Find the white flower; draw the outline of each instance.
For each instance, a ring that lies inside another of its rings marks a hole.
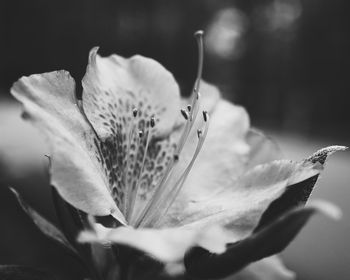
[[[115,55],[100,58],[95,47],[90,53],[87,71],[83,81],[83,91],[82,100],[77,100],[74,81],[66,70],[23,77],[12,87],[12,93],[24,106],[25,116],[46,135],[51,151],[51,183],[65,200],[75,207],[93,216],[113,216],[119,223],[119,227],[111,228],[92,223],[92,228],[85,231],[79,236],[80,242],[114,243],[128,245],[143,251],[164,262],[180,262],[191,247],[198,246],[216,254],[225,253],[228,244],[247,244],[242,241],[250,238],[259,242],[261,228],[271,235],[282,223],[279,214],[287,220],[295,212],[297,218],[306,217],[309,212],[299,209],[287,212],[306,200],[318,175],[322,170],[324,161],[313,158],[299,162],[280,160],[273,144],[261,134],[250,129],[249,118],[245,110],[222,99],[217,88],[201,81],[201,58],[196,82],[190,98],[180,98],[179,88],[172,75],[162,66],[154,60],[140,56],[134,56],[128,59]],[[311,188],[303,198],[288,192],[300,183],[304,189]],[[252,256],[234,271],[255,260],[254,247],[243,251]],[[332,209],[326,213],[334,213],[334,209],[328,205],[322,204],[308,208],[312,213],[319,209]],[[262,254],[258,259],[277,253],[289,243],[291,237],[282,246]],[[291,199],[275,212],[270,210],[286,196]],[[334,147],[322,153],[323,157],[344,147]],[[193,273],[192,260],[186,261],[188,269]],[[201,33],[198,37],[201,57]],[[274,249],[274,240],[270,239],[271,245]],[[307,182],[310,178],[315,179],[313,183]],[[296,230],[290,229],[291,234]]]

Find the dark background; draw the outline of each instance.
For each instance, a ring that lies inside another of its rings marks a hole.
[[[221,86],[228,97],[247,107],[254,122],[271,125],[277,128],[282,128],[327,136],[330,132],[347,135],[350,119],[348,115],[350,85],[349,81],[350,55],[350,3],[346,0],[287,0],[195,1],[191,0],[173,1],[166,0],[132,1],[63,0],[59,1],[34,0],[29,1],[14,0],[1,2],[0,32],[1,36],[0,86],[4,95],[8,95],[8,89],[15,80],[24,75],[62,69],[69,70],[77,80],[81,79],[85,71],[88,52],[93,46],[100,46],[102,54],[118,53],[127,57],[137,53],[154,58],[166,66],[175,76],[186,91],[194,79],[196,64],[196,46],[192,36],[193,32],[198,29],[209,30],[214,24],[222,26],[214,30],[224,32],[242,26],[229,60],[207,50],[204,78]],[[225,20],[218,20],[224,9],[235,9],[239,14]],[[208,45],[219,45],[231,42],[219,39]]]
[[[350,122],[349,112],[350,96],[349,70],[350,66],[350,2],[346,0],[242,0],[238,1],[188,0],[141,0],[137,1],[103,0],[56,1],[40,0],[2,0],[0,6],[0,109],[0,148],[6,150],[10,141],[25,140],[25,134],[17,132],[11,136],[5,123],[9,123],[12,103],[10,99],[9,88],[20,76],[62,69],[68,70],[78,82],[85,73],[89,49],[100,45],[100,53],[104,55],[115,53],[125,56],[140,54],[156,59],[172,72],[182,88],[184,95],[188,94],[196,74],[197,52],[193,34],[198,28],[206,31],[206,42],[204,78],[220,87],[225,97],[245,106],[250,114],[253,125],[267,129],[279,139],[290,157],[304,156],[325,144],[349,144]],[[6,188],[8,184],[15,184],[32,204],[53,219],[47,183],[41,176],[13,171],[0,166],[0,216],[1,220],[0,245],[0,263],[39,264],[44,268],[56,270],[67,278],[67,271],[78,271],[77,264],[57,253],[57,248],[41,236],[20,211]],[[334,231],[335,224],[321,221],[320,225],[331,228],[329,239],[318,233],[324,229],[315,225],[292,246],[286,256],[287,262],[292,268],[299,271],[302,279],[329,279],[330,274],[338,279],[347,279],[350,274],[346,266],[346,259],[350,256],[342,246],[345,241],[345,232],[350,233],[348,219]],[[349,162],[341,155],[340,161],[329,163],[335,165],[327,183],[337,190],[315,192],[317,197],[331,198],[350,215],[349,205],[346,199],[350,194],[345,188],[349,178],[337,175],[341,170],[343,175],[349,171]],[[338,237],[341,241],[336,244],[328,243]],[[80,273],[74,272],[72,280]],[[324,250],[317,252],[319,245]],[[302,250],[309,245],[307,252]]]

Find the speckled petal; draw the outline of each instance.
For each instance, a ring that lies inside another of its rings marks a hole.
[[[12,88],[11,93],[24,105],[24,116],[43,132],[49,142],[52,162],[51,169],[51,183],[55,186],[62,197],[77,208],[94,215],[107,215],[112,214],[123,223],[124,219],[112,198],[108,189],[106,178],[97,159],[99,154],[94,144],[96,138],[91,128],[82,115],[77,105],[74,92],[75,84],[68,72],[58,71],[21,78]]]
[[[86,74],[83,80],[83,107],[86,114],[101,140],[99,144],[102,152],[102,162],[109,180],[109,184],[114,199],[125,215],[130,216],[136,200],[141,200],[142,206],[149,198],[150,194],[157,184],[165,170],[165,167],[173,155],[174,147],[168,136],[173,129],[179,114],[180,106],[179,88],[172,75],[162,66],[154,60],[140,56],[134,56],[128,59],[115,55],[104,57],[98,56],[96,47],[90,52],[89,63]],[[152,129],[151,120],[154,115],[155,125]],[[138,136],[141,130],[143,137]]]
[[[155,114],[157,124],[156,125],[157,136],[163,135],[168,133],[172,130],[179,112],[180,104],[180,99],[179,88],[172,74],[165,69],[161,64],[152,59],[137,55],[130,58],[124,58],[115,54],[108,57],[102,57],[97,54],[98,47],[91,50],[89,57],[89,63],[86,74],[83,80],[83,103],[84,109],[89,119],[100,137],[104,139],[113,134],[111,121],[124,125],[124,120],[130,120],[132,116],[132,109],[137,108],[142,116],[140,118],[145,120]]]
[[[319,174],[322,169],[321,164],[304,163],[293,162],[285,160],[270,163],[257,166],[236,179],[231,181],[231,187],[215,191],[215,189],[206,197],[195,197],[176,203],[167,216],[163,221],[165,225],[182,225],[185,227],[201,227],[213,224],[219,224],[231,229],[241,238],[245,236],[251,232],[257,224],[261,216],[271,202],[278,198],[285,190],[287,186],[303,181],[306,179]]]

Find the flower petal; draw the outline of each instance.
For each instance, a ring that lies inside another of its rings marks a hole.
[[[232,178],[243,172],[244,166],[247,160],[249,151],[249,147],[245,139],[249,126],[249,118],[246,112],[242,107],[234,105],[221,99],[216,105],[210,117],[209,129],[201,151],[184,185],[182,195],[190,199],[208,195],[217,190],[226,188],[231,186]],[[189,161],[186,157],[190,158],[198,142],[195,130],[193,136],[189,138],[180,157],[183,162]]]
[[[131,121],[133,107],[138,109],[142,119],[155,115],[157,122],[157,136],[165,134],[171,131],[178,116],[180,105],[180,101],[179,88],[172,74],[165,69],[161,64],[152,59],[137,55],[127,59],[114,54],[108,57],[102,57],[97,54],[98,47],[90,51],[89,62],[86,75],[83,80],[83,105],[87,116],[93,125],[99,136],[103,139],[115,133],[111,132],[110,120],[125,126],[125,124],[120,122],[124,118]]]
[[[282,154],[278,144],[268,137],[262,132],[256,129],[251,128],[247,134],[247,140],[249,147],[250,145],[249,159],[247,163],[247,169],[251,168],[257,165],[273,161],[273,160],[282,159]]]
[[[176,228],[154,229],[140,228],[142,229],[134,229],[130,227],[120,227],[113,229],[107,228],[97,223],[94,231],[84,231],[78,236],[78,241],[83,243],[88,242],[93,243],[97,242],[102,244],[110,242],[129,246],[144,252],[150,255],[160,261],[165,262],[178,262],[183,260],[185,254],[191,247],[198,246],[205,248],[209,251],[215,253],[221,253],[225,251],[227,243],[231,242],[235,238],[226,231],[217,226],[213,226],[200,231]]]
[[[172,75],[162,66],[154,60],[140,56],[134,56],[128,59],[115,55],[107,57],[100,57],[97,53],[97,47],[90,52],[89,63],[86,74],[83,80],[83,105],[85,113],[92,124],[100,140],[100,146],[102,153],[102,160],[114,199],[125,215],[131,220],[132,210],[135,204],[143,206],[149,199],[150,195],[162,175],[169,160],[173,155],[174,149],[172,144],[167,137],[174,127],[176,119],[180,113],[180,101],[178,85]],[[154,116],[155,126],[152,125],[151,117]],[[141,210],[136,209],[134,216]]]
[[[224,279],[226,280],[292,280],[296,279],[295,273],[287,269],[283,264],[279,257],[275,255],[261,260],[257,262],[251,264],[232,276]]]
[[[124,222],[123,217],[113,200],[108,189],[108,182],[98,161],[99,153],[95,144],[96,138],[90,126],[84,119],[79,110],[75,96],[75,84],[68,72],[58,71],[22,78],[13,85],[11,92],[24,105],[24,115],[45,134],[50,145],[52,163],[51,170],[51,184],[55,186],[62,197],[77,208],[94,215],[106,215],[113,214],[119,221]]]
[[[308,158],[305,160],[313,163],[318,162],[322,164],[325,164],[326,161],[329,156],[338,151],[344,151],[349,148],[345,146],[340,146],[336,145],[332,146],[329,146],[321,149],[317,151],[312,155]]]
[[[190,162],[196,149],[198,139],[196,127],[197,129],[203,125],[203,115],[201,111],[206,111],[211,113],[215,108],[220,99],[220,94],[217,88],[201,80],[200,97],[198,102],[193,109],[191,105],[192,99],[190,98],[182,99],[182,108],[188,113],[197,111],[197,106],[199,105],[197,117],[192,119],[189,116],[187,122],[181,113],[180,116],[175,127],[168,140],[172,147],[180,148],[169,150],[173,153],[169,153],[172,159],[175,153],[180,157],[176,162],[172,161],[170,175],[166,181],[161,187],[161,194],[156,203],[153,203],[154,206],[151,217],[143,226],[154,226],[159,217],[163,216],[166,211],[169,207],[178,193],[176,190],[179,183],[179,180],[184,173]],[[147,190],[140,193],[136,205],[140,208],[135,211],[140,213],[140,209],[144,208],[145,203],[149,201],[142,198],[145,196],[148,197],[154,197],[154,188],[143,188]],[[192,126],[192,130],[188,131],[187,129]],[[152,181],[147,184],[152,186]],[[184,147],[181,143],[185,143]],[[191,106],[189,111],[188,106]]]
[[[311,177],[306,180],[290,185],[280,197],[271,203],[263,214],[260,220],[258,226],[254,229],[256,231],[263,227],[272,221],[278,216],[287,211],[297,206],[304,205],[308,199],[318,179],[319,175],[318,174]],[[331,146],[322,149],[316,152],[311,156],[304,161],[307,163],[311,163],[315,164],[318,163],[324,165],[328,156],[332,154],[337,151],[342,151],[346,149],[346,147],[340,146]]]
[[[340,215],[340,210],[335,206],[326,202],[316,202],[306,207],[300,207],[293,209],[280,217],[268,226],[246,238],[229,246],[225,253],[218,255],[210,253],[201,248],[195,248],[188,253],[185,258],[185,265],[188,273],[198,279],[205,279],[209,278],[218,279],[238,271],[250,263],[278,253],[286,247],[294,238],[311,217],[316,213],[320,212],[332,218],[338,219]]]
[[[261,216],[271,202],[280,197],[285,191],[288,186],[292,185],[305,180],[320,173],[322,166],[318,163],[315,164],[302,162],[294,162],[285,160],[281,160],[257,166],[244,174],[235,180],[231,179],[231,188],[227,188],[217,191],[213,190],[207,197],[191,198],[175,205],[164,219],[164,225],[182,225],[186,227],[201,227],[213,224],[220,224],[233,230],[236,234],[242,238],[251,232],[255,227],[259,221]]]

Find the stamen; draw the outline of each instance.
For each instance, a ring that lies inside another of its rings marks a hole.
[[[163,176],[155,188],[154,194],[136,220],[135,226],[137,227],[144,224],[153,219],[154,211],[159,208],[159,200],[164,197],[165,191],[169,190],[167,182],[171,179],[171,175],[175,167],[179,160],[179,157],[184,146],[191,131],[198,113],[199,109],[200,94],[199,91],[203,68],[203,31],[198,31],[194,34],[198,44],[198,64],[197,73],[191,96],[191,102],[187,107],[187,111],[182,109],[181,113],[187,122],[186,123],[181,136],[175,150],[173,157],[168,164]],[[176,189],[181,189],[182,185],[194,163],[195,160],[203,144],[205,136],[207,132],[208,122],[207,123],[208,117],[203,115],[205,126],[204,132],[198,133],[199,142],[194,155],[189,165],[175,185]]]
[[[166,214],[175,200],[182,188],[199,154],[203,146],[208,130],[209,124],[208,120],[205,124],[204,129],[197,129],[198,135],[199,140],[194,154],[189,164],[183,173],[175,184],[174,187],[170,188],[170,193],[167,194],[166,197],[171,199],[166,199],[164,203],[160,205],[150,213],[140,226],[147,226],[153,224],[156,215],[161,218],[156,222],[156,226]],[[209,115],[207,113],[207,120],[209,119]],[[165,202],[169,205],[164,205]],[[161,214],[158,212],[161,211]]]
[[[145,133],[141,130],[139,130],[138,134],[140,139],[141,138],[142,138],[144,134]]]
[[[181,111],[181,113],[185,120],[188,120],[189,119],[189,115],[188,112],[187,112],[183,109],[179,110]]]
[[[126,189],[124,199],[123,207],[123,211],[124,215],[126,215],[129,208],[128,206],[129,202],[129,195],[131,191],[132,190],[130,190],[132,186],[128,186],[129,178],[130,159],[131,153],[131,144],[133,140],[137,126],[137,120],[136,120],[138,113],[138,109],[134,108],[132,111],[133,118],[131,124],[128,137],[128,144],[127,148],[125,172],[124,171],[125,176],[124,183]]]
[[[154,117],[153,115],[150,120],[150,129],[148,129],[147,133],[147,137],[144,151],[143,155],[142,162],[136,185],[136,187],[132,194],[131,199],[128,216],[127,215],[127,220],[128,220],[131,225],[133,221],[132,219],[134,217],[132,216],[137,195],[139,189],[141,184],[141,179],[142,175],[145,165],[145,161],[148,150],[149,145],[151,137],[152,128],[155,126]],[[140,143],[143,139],[142,136],[141,138],[140,136]],[[152,127],[152,123],[153,121],[153,125]]]
[[[208,119],[208,112],[207,111],[203,111],[203,118],[206,123]]]
[[[136,108],[134,108],[132,112],[133,113],[133,117],[136,118],[138,114],[138,109]]]
[[[197,74],[194,86],[192,91],[191,100],[192,98],[191,104],[186,107],[189,109],[189,118],[190,122],[187,122],[184,129],[183,134],[182,134],[177,147],[176,154],[180,154],[191,130],[199,109],[199,101],[200,95],[199,91],[201,78],[202,77],[203,63],[203,36],[204,32],[202,31],[198,31],[193,35],[196,37],[198,45],[198,63]]]
[[[174,169],[175,166],[178,162],[178,160],[174,160],[179,157],[175,154],[172,160],[168,163],[167,168],[163,176],[160,181],[159,181],[155,187],[155,191],[153,196],[148,202],[146,206],[143,210],[141,214],[138,218],[135,224],[136,227],[139,227],[145,218],[148,214],[156,205],[159,199],[162,195],[165,190],[162,186],[166,186],[171,174]]]
[[[155,125],[155,118],[156,117],[152,116],[150,121],[150,125],[152,129]]]

